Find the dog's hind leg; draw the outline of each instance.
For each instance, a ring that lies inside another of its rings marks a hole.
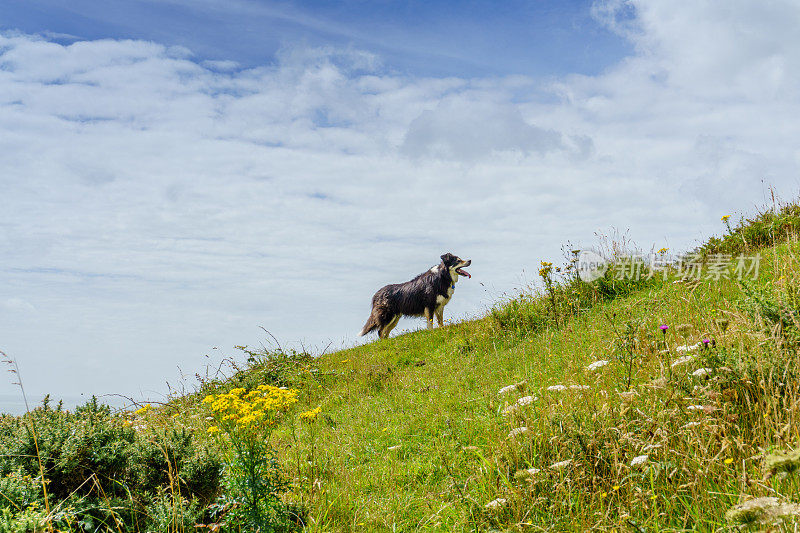
[[[397,324],[402,315],[396,314],[390,321],[390,322],[383,326],[379,331],[379,337],[382,339],[388,338],[391,331]]]
[[[442,306],[435,310],[435,313],[439,327],[443,327],[443,312],[444,306]]]
[[[429,308],[426,307],[424,310],[424,314],[427,322],[427,329],[432,330],[433,328],[433,311]]]

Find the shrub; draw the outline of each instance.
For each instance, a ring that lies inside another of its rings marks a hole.
[[[31,507],[44,510],[45,504],[41,481],[31,482],[39,477],[39,457],[42,461],[50,502],[61,502],[60,508],[76,521],[113,527],[118,523],[146,525],[149,521],[148,508],[168,490],[173,497],[190,499],[193,509],[203,505],[215,497],[219,489],[221,462],[203,446],[195,443],[187,430],[171,430],[160,433],[146,434],[137,432],[123,416],[113,414],[110,408],[93,399],[71,412],[51,407],[46,403],[21,417],[6,417],[0,420],[0,438],[4,451],[0,459],[0,491],[9,497],[0,499],[0,509],[15,511]],[[38,458],[34,435],[38,443]]]

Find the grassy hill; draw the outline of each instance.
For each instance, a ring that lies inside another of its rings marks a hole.
[[[650,277],[614,279],[628,265],[621,250],[605,276],[589,284],[578,280],[569,257],[564,266],[540,265],[545,289],[501,302],[484,318],[411,333],[322,356],[242,347],[249,360],[225,378],[201,377],[195,391],[165,405],[117,415],[94,404],[72,414],[46,405],[23,417],[7,417],[0,422],[0,438],[8,457],[0,462],[0,509],[7,509],[1,532],[48,527],[124,531],[249,530],[225,517],[237,507],[229,474],[232,441],[218,431],[225,423],[203,398],[271,385],[296,391],[296,402],[271,418],[267,432],[275,460],[271,472],[283,472],[289,485],[274,492],[292,510],[284,527],[313,531],[588,531],[714,531],[739,525],[794,532],[798,526],[800,447],[800,382],[797,377],[800,342],[800,207],[788,205],[726,227],[726,234],[701,246],[689,268],[671,267]],[[106,463],[68,447],[78,426],[97,452],[111,446]],[[51,501],[44,502],[41,472],[50,488]],[[125,464],[108,467],[126,449]],[[92,525],[70,526],[90,516]]]

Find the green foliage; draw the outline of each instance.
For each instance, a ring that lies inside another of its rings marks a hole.
[[[531,290],[505,301],[491,309],[491,317],[502,330],[518,335],[526,335],[542,331],[547,328],[557,328],[571,318],[584,313],[600,304],[612,301],[649,287],[655,287],[664,282],[662,278],[643,275],[627,277],[612,263],[598,279],[588,282],[581,280],[575,271],[575,260],[571,260],[561,268],[553,269],[550,263],[543,262],[544,267],[540,270],[545,286],[545,291],[541,293]],[[642,264],[627,269],[639,272],[646,272]],[[639,261],[632,258],[624,260]]]
[[[800,287],[793,284],[786,284],[778,286],[772,286],[754,281],[741,280],[742,296],[739,303],[740,308],[747,312],[751,318],[760,324],[764,332],[774,337],[783,340],[791,349],[796,349],[800,344]]]
[[[727,228],[727,233],[721,237],[712,237],[696,250],[703,257],[707,257],[712,254],[728,254],[735,255],[761,249],[794,239],[800,232],[800,204],[794,202],[786,204],[779,205],[772,209],[764,209],[751,218],[742,217],[735,226],[731,226],[726,217],[724,221]]]
[[[108,406],[102,405],[94,398],[71,412],[59,408],[53,409],[47,403],[20,417],[6,417],[0,420],[0,440],[3,444],[4,453],[0,458],[0,491],[6,498],[0,498],[0,508],[18,512],[26,508],[45,509],[45,501],[40,480],[36,444],[45,474],[49,499],[64,515],[90,529],[101,526],[116,528],[117,523],[146,525],[150,521],[149,509],[167,490],[191,501],[190,507],[196,509],[215,497],[219,486],[221,463],[205,446],[193,441],[187,430],[167,430],[160,433],[139,434],[125,417],[113,414]]]

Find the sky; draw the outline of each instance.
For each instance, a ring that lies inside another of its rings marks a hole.
[[[444,315],[457,320],[479,316],[496,303],[534,282],[540,260],[560,260],[562,245],[594,246],[600,235],[625,234],[641,247],[683,251],[722,231],[721,215],[751,213],[770,201],[772,191],[785,200],[797,197],[800,155],[800,4],[793,1],[626,0],[497,2],[280,2],[229,0],[89,1],[5,0],[0,13],[0,349],[18,362],[27,394],[34,400],[46,393],[73,403],[92,394],[160,398],[231,356],[242,360],[234,346],[275,344],[266,329],[284,346],[320,352],[352,345],[367,316],[372,293],[386,283],[404,281],[434,265],[445,251],[472,260],[472,279],[461,279]],[[0,410],[19,409],[18,390],[13,376],[0,381]],[[402,319],[397,331],[425,327],[420,319]]]

